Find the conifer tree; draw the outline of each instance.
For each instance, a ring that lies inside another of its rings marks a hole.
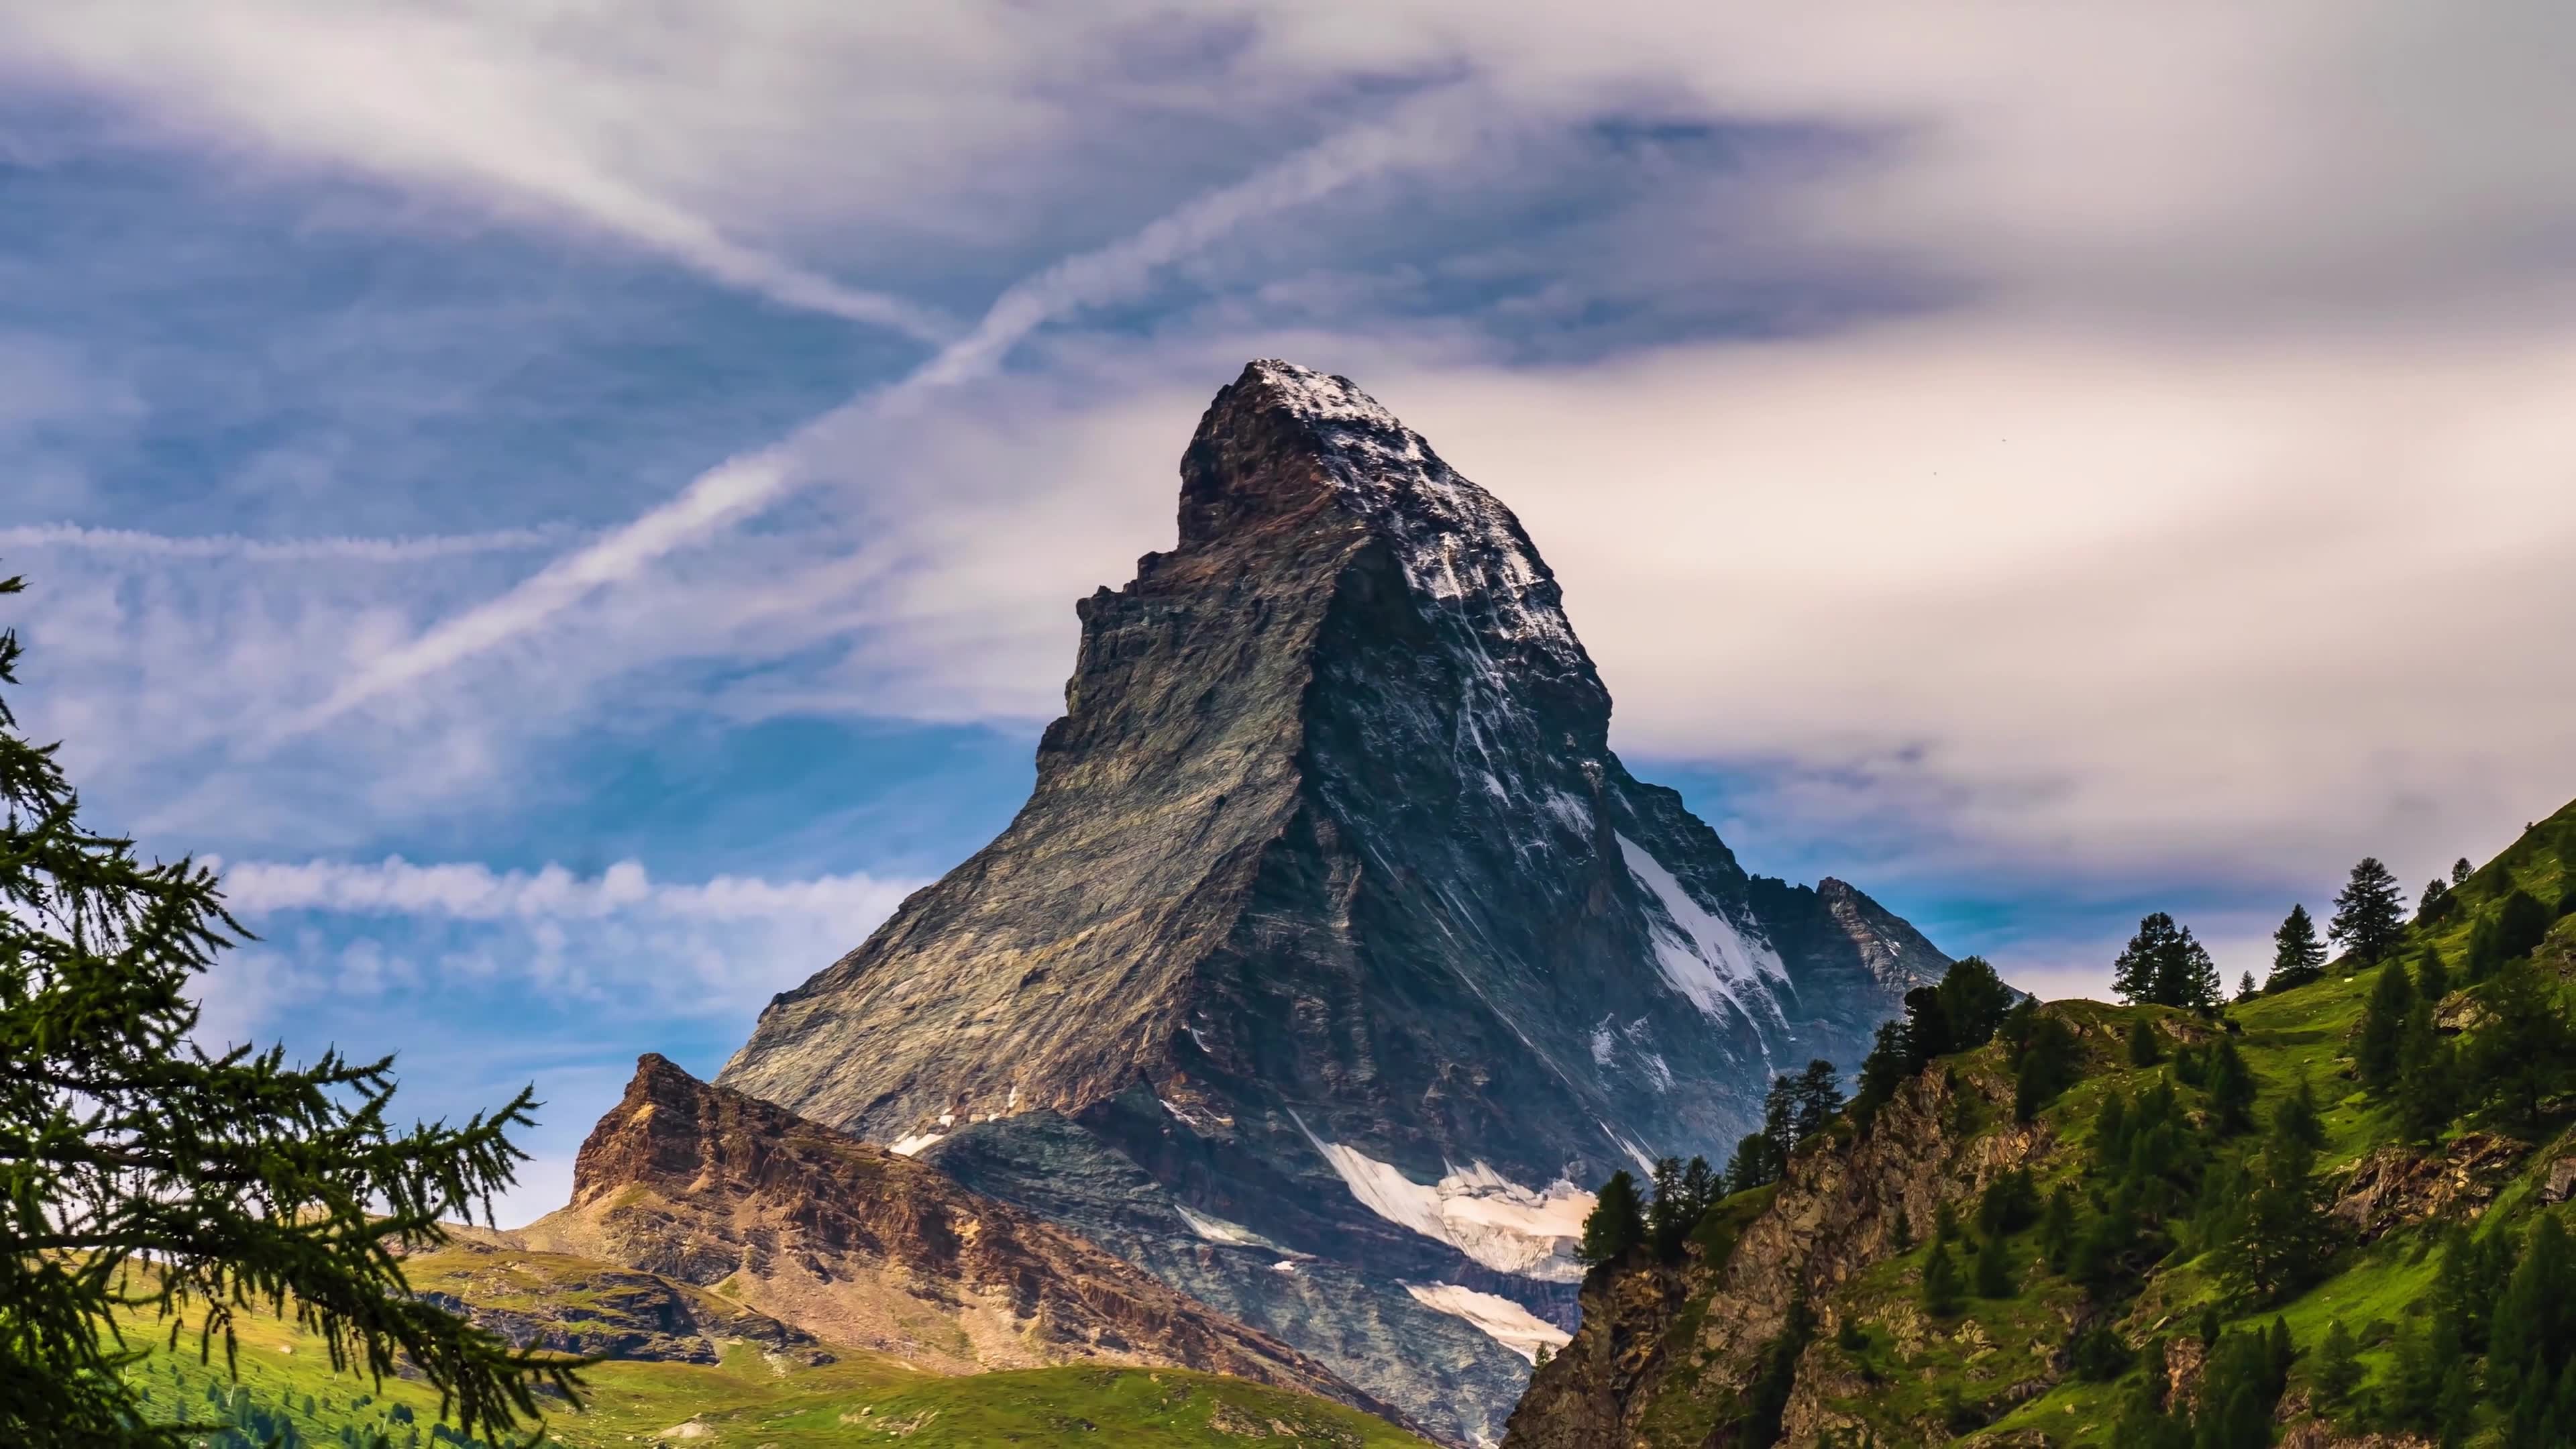
[[[1794,1140],[1800,1140],[1826,1130],[1845,1105],[1838,1071],[1831,1061],[1819,1058],[1810,1061],[1795,1080],[1793,1087],[1794,1112]]]
[[[1578,1259],[1590,1265],[1616,1261],[1647,1240],[1647,1229],[1644,1204],[1633,1176],[1623,1169],[1613,1173],[1599,1191],[1594,1208],[1585,1220],[1577,1252]]]
[[[1935,989],[1946,1029],[1946,1051],[1970,1050],[1989,1040],[2013,1003],[2014,991],[2003,983],[1992,965],[1982,956],[1969,956],[1952,963]]]
[[[2330,1412],[2340,1411],[2349,1404],[2363,1377],[2364,1369],[2358,1358],[2359,1345],[2341,1319],[2334,1319],[2318,1349],[2310,1371],[2315,1405]]]
[[[2466,982],[2473,984],[2487,979],[2503,961],[2494,916],[2481,913],[2473,919],[2463,958],[2462,974]]]
[[[1651,1193],[1645,1211],[1645,1237],[1659,1260],[1673,1261],[1679,1257],[1682,1241],[1693,1223],[1684,1219],[1685,1205],[1681,1178],[1682,1168],[1678,1157],[1666,1156],[1656,1161],[1651,1177]]]
[[[2077,1228],[2074,1192],[2070,1184],[2060,1183],[2049,1195],[2041,1219],[2039,1239],[2042,1256],[2052,1271],[2062,1275],[2070,1272],[2071,1256],[2076,1242]]]
[[[2451,903],[2449,887],[2439,876],[2429,881],[2419,897],[2415,917],[2418,925],[2430,925],[2442,919]]]
[[[2056,1016],[2041,1016],[2032,1021],[2015,1075],[2015,1121],[2030,1122],[2052,1101],[2080,1078],[2081,1046],[2072,1029]]]
[[[1922,1299],[1925,1311],[1935,1317],[1946,1317],[1956,1314],[1961,1306],[1960,1270],[1947,1240],[1936,1238],[1927,1256],[1922,1279]]]
[[[2285,1129],[2277,1116],[2275,1128],[2245,1166],[2242,1189],[2226,1206],[2228,1219],[2212,1254],[2219,1276],[2232,1290],[2258,1303],[2274,1302],[2321,1276],[2331,1255],[2333,1234],[2324,1191],[2312,1176],[2316,1150]]]
[[[2472,1073],[2476,1098],[2497,1124],[2509,1133],[2528,1136],[2541,1126],[2545,1102],[2565,1084],[2576,1065],[2576,1040],[2553,992],[2533,963],[2526,958],[2506,962],[2484,992],[2484,1002],[2494,1018],[2471,1041]]]
[[[2347,883],[2337,898],[2328,930],[2331,938],[2340,944],[2355,965],[2366,966],[2382,961],[2403,936],[2405,918],[2402,890],[2386,867],[2376,857],[2366,857],[2354,866]]]
[[[575,1360],[516,1347],[411,1294],[399,1250],[445,1239],[440,1221],[484,1211],[524,1157],[507,1134],[531,1121],[528,1093],[464,1125],[391,1126],[392,1058],[360,1064],[328,1051],[308,1067],[244,1046],[211,1056],[195,1047],[198,977],[238,935],[213,872],[188,860],[145,863],[130,841],[88,827],[54,750],[27,741],[0,700],[0,1443],[37,1448],[172,1445],[176,1431],[143,1425],[133,1368],[143,1357],[112,1332],[114,1309],[141,1319],[146,1334],[179,1333],[179,1314],[198,1318],[197,1343],[234,1364],[238,1308],[276,1311],[322,1339],[332,1366],[381,1378],[401,1364],[438,1387],[457,1423],[502,1432],[538,1416],[535,1389],[576,1390]],[[15,685],[21,642],[0,631],[0,684]]]
[[[2302,904],[2295,904],[2274,935],[2275,958],[2266,982],[2266,991],[2282,991],[2307,984],[2320,979],[2326,959],[2326,947],[2317,937],[2313,921]]]
[[[2410,1010],[2400,1040],[2396,1092],[2398,1126],[2402,1136],[2409,1141],[2428,1144],[2437,1140],[2458,1111],[2458,1085],[2454,1051],[2434,1027],[2431,1003],[2420,997]]]
[[[2454,887],[2466,883],[2473,871],[2471,863],[2463,857],[2455,860],[2450,873],[2450,882]]]
[[[2208,1089],[2213,1130],[2222,1136],[2234,1136],[2251,1130],[2254,1125],[2253,1107],[2258,1089],[2249,1067],[2231,1040],[2222,1038],[2211,1053]]]
[[[2159,1034],[2145,1017],[2141,1016],[2132,1023],[2127,1038],[2127,1054],[2132,1067],[2150,1067],[2158,1064],[2163,1058]]]
[[[1976,1255],[1973,1266],[1974,1293],[1980,1298],[2003,1299],[2013,1297],[2017,1291],[2014,1281],[2008,1248],[2001,1234],[1991,1234],[1983,1241]]]
[[[2519,1261],[2493,1311],[2488,1359],[2489,1388],[2498,1402],[2512,1406],[2510,1442],[2537,1443],[2550,1426],[2559,1377],[2570,1368],[2571,1349],[2576,1349],[2576,1262],[2572,1262],[2568,1235],[2554,1217],[2542,1216],[2528,1231]]]
[[[2543,942],[2554,919],[2552,910],[2527,891],[2517,888],[2504,897],[2497,911],[2494,949],[2500,962],[2527,956]]]
[[[2413,979],[2414,990],[2419,999],[2430,1005],[2437,1005],[2452,989],[2449,973],[2438,948],[2428,941],[2417,954]]]
[[[2396,1081],[2405,1022],[2414,1001],[2413,984],[2402,961],[2392,961],[2382,968],[2365,1007],[2355,1050],[2356,1074],[2364,1087],[2375,1095],[2385,1095]]]
[[[2114,989],[2124,1001],[2194,1009],[2213,1009],[2220,1003],[2220,984],[2215,964],[2187,928],[2179,926],[2168,913],[2156,912],[2142,918],[2138,931],[2114,962]]]
[[[1764,1186],[1776,1179],[1778,1173],[1771,1137],[1758,1131],[1741,1138],[1724,1174],[1724,1190],[1731,1194]]]
[[[2322,1151],[2327,1139],[2324,1125],[2311,1084],[2303,1078],[2276,1105],[2270,1125],[2271,1132],[2278,1136],[2298,1143],[2313,1151]]]

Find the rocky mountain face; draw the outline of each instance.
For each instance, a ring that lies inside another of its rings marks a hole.
[[[776,1106],[698,1081],[665,1059],[646,1055],[626,1093],[579,1150],[572,1204],[508,1236],[505,1245],[634,1269],[598,1287],[634,1298],[615,1317],[630,1331],[657,1325],[664,1338],[706,1337],[702,1321],[724,1311],[723,1332],[791,1351],[821,1339],[887,1353],[944,1373],[1091,1361],[1198,1368],[1324,1395],[1394,1419],[1401,1415],[1290,1348],[1194,1301],[1157,1278],[1024,1210],[967,1190],[935,1169],[796,1117]],[[483,1313],[511,1311],[510,1299],[487,1283],[454,1293]],[[684,1291],[675,1303],[651,1290],[660,1279],[723,1296]]]
[[[1998,1175],[2031,1162],[2052,1140],[2044,1123],[1978,1131],[2012,1102],[2009,1074],[1945,1061],[1902,1087],[1864,1138],[1844,1133],[1801,1152],[1775,1190],[1748,1206],[1750,1220],[1694,1247],[1677,1267],[1634,1261],[1597,1270],[1584,1282],[1582,1326],[1569,1345],[1538,1373],[1510,1423],[1504,1449],[1598,1449],[1611,1445],[1683,1449],[1726,1440],[1722,1429],[1782,1336],[1795,1301],[1832,1317],[1836,1290],[1913,1243],[1914,1224],[1933,1225],[1945,1205],[1972,1214],[1975,1196]],[[1782,1443],[1818,1446],[1834,1433],[1884,1430],[1835,1421],[1819,1396],[1823,1367],[1801,1360],[1799,1381],[1783,1416]],[[1914,1436],[1882,1442],[1944,1443],[1953,1436],[1936,1423],[1904,1426]]]
[[[1637,781],[1609,748],[1610,697],[1567,621],[1556,581],[1513,515],[1348,381],[1265,360],[1219,392],[1183,457],[1177,548],[1141,558],[1134,582],[1081,601],[1082,643],[1063,716],[1042,737],[1034,795],[999,839],[908,902],[859,949],[772,1003],[718,1082],[942,1168],[962,1182],[1045,1215],[1315,1358],[1461,1443],[1495,1438],[1535,1355],[1574,1321],[1573,1241],[1600,1177],[1666,1153],[1720,1156],[1752,1122],[1768,1074],[1821,1055],[1854,1066],[1875,1024],[1948,963],[1919,933],[1840,881],[1809,889],[1751,876],[1673,791]]]
[[[518,1235],[482,1232],[461,1235],[442,1250],[413,1258],[405,1267],[415,1293],[517,1344],[624,1361],[714,1364],[720,1360],[720,1344],[737,1339],[808,1364],[832,1363],[835,1357],[808,1332],[683,1282],[572,1256],[527,1249]]]

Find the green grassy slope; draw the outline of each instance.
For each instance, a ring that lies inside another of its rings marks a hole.
[[[1830,1409],[1869,1426],[1879,1444],[1922,1443],[1925,1423],[1944,1420],[1963,1444],[2037,1431],[2053,1446],[2112,1445],[2117,1406],[2139,1380],[2139,1368],[2108,1384],[2077,1381],[2062,1363],[2070,1327],[2091,1314],[2085,1289],[2046,1270],[2034,1226],[2008,1237],[2021,1290],[2007,1300],[1968,1298],[1960,1315],[1935,1321],[1921,1310],[1921,1279],[1929,1245],[1873,1266],[1832,1295],[1835,1309],[1865,1326],[1856,1334],[1818,1336],[1816,1381],[1852,1390],[1826,1395]],[[2389,1378],[2394,1335],[2425,1320],[2438,1264],[2441,1222],[2399,1228],[2369,1245],[2344,1244],[2325,1278],[2283,1302],[2257,1307],[2228,1299],[2207,1256],[2173,1256],[2155,1265],[2135,1295],[2108,1306],[2110,1325],[2134,1348],[2160,1337],[2197,1339],[2212,1307],[2228,1330],[2284,1320],[2302,1357],[2290,1376],[2292,1402],[2310,1387],[2316,1348],[2336,1320],[2361,1339],[2365,1398]],[[2368,1152],[2400,1141],[2390,1107],[2367,1097],[2349,1075],[2349,1040],[2381,968],[2347,976],[2340,961],[2312,985],[2232,1006],[2233,1038],[2260,1085],[2259,1117],[2304,1081],[2322,1108],[2327,1143],[2316,1159],[2319,1179],[2339,1184]],[[2455,910],[2411,937],[2399,958],[2410,962],[2427,938],[2443,951],[2456,977],[2474,919],[2517,887],[2554,906],[2576,882],[2576,805],[2539,824],[2460,889]],[[2095,1116],[2107,1093],[2134,1098],[2167,1072],[2097,1057],[2083,1080],[2042,1114],[2055,1139],[2035,1167],[2041,1196],[2063,1181],[2083,1188]],[[2538,1185],[2552,1162],[2576,1152],[2564,1103],[2489,1206],[2474,1218],[2474,1233],[2521,1233],[2540,1213],[2576,1213],[2576,1205],[2543,1208]],[[2209,1027],[2163,1009],[2069,1001],[2048,1010],[2122,1029],[2142,1015],[2207,1034]],[[2537,957],[2567,1009],[2567,976],[2576,965],[2576,915],[2561,920]],[[1998,1042],[1966,1058],[1968,1070],[2005,1072]],[[2495,1442],[2492,1412],[2469,1443]],[[2455,1121],[2442,1140],[2455,1141],[2474,1124]],[[2197,1109],[2205,1097],[2187,1088],[2186,1104]]]
[[[571,1449],[667,1442],[699,1449],[808,1449],[884,1443],[924,1449],[994,1446],[1120,1445],[1148,1449],[1201,1449],[1248,1444],[1344,1449],[1420,1449],[1423,1441],[1343,1405],[1239,1380],[1178,1370],[1084,1366],[951,1377],[932,1376],[881,1355],[835,1348],[836,1361],[818,1364],[736,1340],[723,1344],[720,1364],[612,1361],[585,1371],[590,1390],[580,1411],[559,1408],[549,1417],[547,1443]],[[367,1444],[379,1435],[396,1449],[442,1445],[436,1392],[417,1382],[332,1372],[323,1342],[274,1317],[242,1314],[238,1378],[226,1373],[219,1346],[211,1363],[200,1363],[191,1336],[175,1352],[159,1346],[130,1375],[149,1392],[150,1415],[158,1421],[236,1422],[264,1414],[267,1434],[291,1423],[296,1446]],[[532,1255],[517,1275],[511,1308],[543,1306],[548,1294],[534,1276],[556,1262],[550,1255]],[[257,1432],[245,1439],[205,1438],[208,1449],[263,1440]]]

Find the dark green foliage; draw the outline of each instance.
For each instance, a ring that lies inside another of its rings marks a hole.
[[[2494,949],[2498,963],[2529,955],[2545,938],[2554,919],[2552,910],[2525,890],[2517,888],[2504,897],[2497,910]]]
[[[2072,1029],[2054,1016],[2041,1015],[2032,1023],[2017,1066],[2015,1086],[2015,1120],[2027,1123],[2081,1077],[2081,1047]]]
[[[2409,1142],[2430,1143],[2438,1139],[2457,1112],[2460,1093],[2455,1051],[2434,1027],[2431,1001],[2419,998],[2411,1009],[2401,1037],[2395,1099],[2397,1123],[2402,1136]]]
[[[2066,1352],[2069,1369],[2078,1379],[2090,1382],[2108,1382],[2118,1378],[2133,1363],[2134,1355],[2107,1324],[2097,1324],[2071,1334]]]
[[[2354,866],[2347,883],[2337,898],[2327,933],[2357,966],[2383,962],[2404,936],[2405,921],[2402,891],[2392,874],[2376,857],[2366,857]]]
[[[1845,1101],[1836,1067],[1830,1060],[1814,1059],[1790,1083],[1789,1091],[1793,1103],[1792,1142],[1800,1141],[1825,1130],[1844,1109]]]
[[[1969,957],[1952,964],[1939,986],[1914,988],[1905,995],[1905,1017],[1881,1024],[1860,1070],[1858,1092],[1850,1106],[1855,1123],[1865,1131],[1902,1083],[1920,1073],[1933,1058],[1978,1046],[1991,1038],[2013,1008],[2013,995],[1983,958]]]
[[[2249,1002],[2258,995],[2258,988],[2250,972],[2241,973],[2239,987],[2234,1000],[2239,1003]]]
[[[2259,1304],[2277,1301],[2325,1275],[2336,1242],[2324,1187],[2312,1176],[2317,1151],[2284,1115],[2276,1113],[2273,1128],[2259,1148],[2230,1175],[2213,1183],[2216,1194],[2212,1255],[2217,1276],[2234,1294]]]
[[[1972,1265],[1973,1289],[1977,1297],[1989,1299],[2006,1299],[2014,1296],[2018,1290],[2006,1241],[2000,1234],[1987,1237],[1979,1247]]]
[[[1666,1156],[1657,1163],[1653,1178],[1653,1193],[1646,1211],[1646,1239],[1657,1259],[1668,1263],[1680,1261],[1691,1232],[1721,1196],[1719,1180],[1703,1158],[1694,1156],[1686,1167],[1676,1158]]]
[[[2274,935],[2275,957],[2265,985],[2267,991],[2282,991],[2305,985],[2320,979],[2327,956],[2325,945],[2318,939],[2313,921],[2302,904],[2295,904]]]
[[[1782,1165],[1777,1161],[1772,1137],[1758,1131],[1741,1138],[1724,1174],[1724,1190],[1729,1194],[1746,1191],[1769,1184],[1778,1177]]]
[[[1646,1211],[1635,1180],[1629,1172],[1615,1171],[1599,1190],[1595,1207],[1585,1220],[1576,1256],[1581,1261],[1591,1265],[1616,1261],[1647,1241]]]
[[[1981,1194],[1976,1216],[1979,1234],[1989,1237],[2008,1235],[2030,1225],[2040,1214],[2040,1203],[2030,1170],[2017,1168],[1998,1175]]]
[[[2440,952],[2435,946],[2428,942],[2417,955],[2414,972],[2414,989],[2419,998],[2428,1003],[2437,1004],[2450,993],[2453,984]]]
[[[2311,1085],[2304,1078],[2276,1104],[2269,1128],[2275,1136],[2299,1143],[2312,1151],[2322,1150],[2327,1140],[2325,1128]]]
[[[2216,968],[2203,946],[2167,913],[2157,912],[2142,918],[2138,932],[2114,962],[2114,989],[2124,1001],[2193,1009],[2213,1009],[2219,1004],[2220,988]]]
[[[2207,1086],[2211,1126],[2221,1137],[2240,1135],[2254,1127],[2253,1109],[2257,1088],[2251,1072],[2233,1041],[2222,1038],[2208,1054]]]
[[[2437,876],[2427,884],[2419,898],[2415,918],[2419,925],[2428,927],[2440,923],[2448,914],[2453,902],[2448,884]]]
[[[2469,1097],[2506,1131],[2527,1136],[2539,1130],[2547,1100],[2564,1086],[2576,1061],[2576,1040],[2550,986],[2527,958],[2506,963],[2485,990],[2484,1002],[2495,1018],[2477,1033],[2470,1048]]]
[[[1867,1351],[1869,1342],[1867,1332],[1857,1318],[1846,1316],[1837,1328],[1836,1343],[1845,1353],[1856,1356]]]
[[[2070,1273],[2073,1252],[2077,1241],[2077,1223],[2074,1191],[2070,1185],[2061,1183],[2049,1196],[2041,1217],[2040,1246],[2043,1259],[2051,1270],[2062,1275]]]
[[[398,1130],[389,1123],[392,1059],[360,1064],[328,1052],[307,1068],[245,1046],[211,1058],[192,1045],[201,975],[236,934],[213,873],[189,861],[145,864],[129,841],[86,828],[54,751],[18,736],[14,715],[0,702],[0,1204],[0,1441],[15,1446],[169,1445],[180,1431],[140,1425],[140,1384],[123,1372],[141,1358],[113,1335],[111,1307],[130,1307],[180,1333],[179,1313],[203,1308],[199,1345],[235,1361],[234,1308],[253,1305],[283,1314],[325,1339],[332,1365],[381,1377],[402,1362],[442,1388],[458,1421],[503,1429],[536,1417],[535,1388],[575,1389],[570,1360],[518,1349],[411,1295],[396,1249],[444,1238],[438,1222],[484,1209],[524,1157],[506,1136],[535,1105],[525,1092],[491,1117]],[[277,1422],[238,1396],[234,1427],[282,1439]],[[0,631],[0,684],[15,684],[20,642]]]
[[[2551,1435],[2576,1428],[2576,1423],[2560,1423],[2555,1412],[2559,1381],[2570,1369],[2571,1350],[2576,1350],[2576,1271],[2567,1234],[2554,1217],[2543,1216],[2530,1230],[2519,1259],[2493,1312],[2487,1370],[2490,1392],[2498,1403],[2510,1406],[2508,1442],[2519,1444],[2564,1443]]]
[[[1970,956],[1953,963],[1935,990],[1946,1031],[1945,1052],[1969,1050],[1990,1040],[2012,1004],[2015,996],[1984,957]]]
[[[2463,857],[2456,860],[2452,866],[2449,881],[2453,887],[2465,884],[2473,872],[2473,868],[2467,858]]]
[[[1867,1131],[1878,1111],[1922,1064],[1913,1059],[1911,1038],[1906,1021],[1899,1019],[1883,1022],[1877,1027],[1872,1048],[1861,1065],[1858,1090],[1851,1107],[1856,1125]]]
[[[2359,1346],[2343,1322],[2337,1318],[2331,1324],[2312,1364],[2313,1401],[2320,1409],[2338,1411],[2348,1404],[2366,1372],[2358,1357]]]
[[[2261,1449],[2270,1443],[2272,1414],[2285,1389],[2288,1364],[2286,1326],[2276,1322],[2277,1336],[2251,1328],[2221,1335],[2205,1361],[2197,1408],[2192,1417],[2194,1449]]]
[[[1955,1314],[1961,1309],[1961,1292],[1960,1269],[1946,1238],[1936,1238],[1927,1256],[1922,1278],[1922,1301],[1926,1312],[1936,1317],[1947,1317]]]
[[[2159,1064],[2164,1058],[2160,1034],[2146,1017],[2142,1016],[2132,1022],[2127,1038],[2127,1055],[2130,1066],[2143,1068]]]
[[[2397,1081],[2405,1022],[2415,1000],[2412,982],[2403,963],[2393,961],[2382,968],[2366,1004],[2354,1052],[2356,1075],[2364,1087],[2375,1095],[2385,1096]]]
[[[2473,921],[2464,954],[2462,972],[2465,981],[2472,983],[2486,980],[2505,959],[2500,951],[2495,917],[2483,913]]]

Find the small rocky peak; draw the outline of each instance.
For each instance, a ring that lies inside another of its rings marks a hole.
[[[1251,533],[1278,521],[1302,517],[1336,499],[1345,485],[1328,459],[1355,439],[1398,453],[1419,444],[1396,417],[1349,381],[1275,358],[1249,362],[1239,377],[1216,394],[1183,457],[1179,521],[1180,548],[1187,550]]]

